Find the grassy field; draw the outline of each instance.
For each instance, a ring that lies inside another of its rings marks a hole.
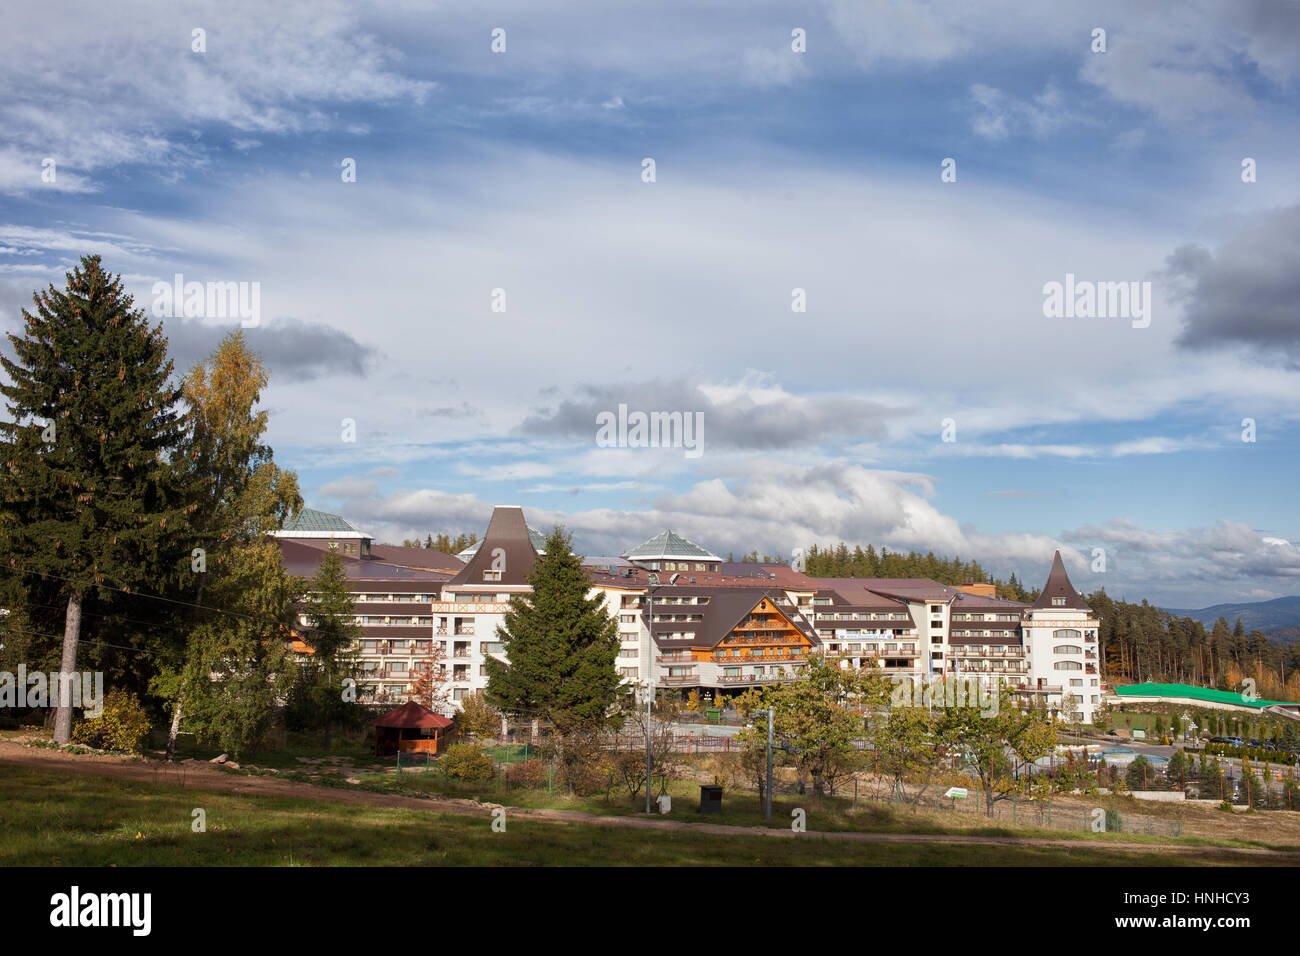
[[[493,833],[487,809],[482,818],[413,810],[347,806],[312,800],[243,795],[128,782],[9,766],[0,777],[0,866],[90,865],[94,866],[295,865],[888,865],[1191,865],[1225,861],[1208,848],[1203,855],[1166,855],[1154,844],[1149,852],[1104,851],[1094,846],[1054,847],[955,845],[939,842],[916,845],[857,844],[814,835],[794,839],[635,830],[515,818],[508,820],[506,833]],[[190,829],[195,807],[206,811],[206,833]]]

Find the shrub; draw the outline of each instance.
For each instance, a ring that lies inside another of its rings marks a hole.
[[[507,765],[506,776],[508,782],[511,786],[538,789],[547,784],[548,776],[547,766],[541,759],[533,758],[520,762]]]
[[[470,744],[452,744],[447,750],[445,758],[447,776],[465,780],[491,780],[495,775],[495,768],[492,760],[481,747]]]
[[[103,703],[101,715],[97,718],[80,721],[75,725],[72,736],[74,742],[101,749],[133,753],[141,752],[150,730],[149,718],[143,706],[135,695],[120,689],[114,689],[107,694]]]
[[[466,698],[461,702],[462,710],[455,717],[457,728],[462,732],[468,735],[481,738],[489,738],[499,734],[501,727],[501,711],[485,701],[481,690]]]

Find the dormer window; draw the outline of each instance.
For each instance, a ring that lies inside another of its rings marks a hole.
[[[502,569],[497,569],[490,568],[483,571],[483,581],[500,581],[502,578]]]

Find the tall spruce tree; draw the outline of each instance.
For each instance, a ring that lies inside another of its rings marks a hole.
[[[591,585],[578,557],[571,552],[569,537],[557,526],[547,538],[544,554],[539,556],[529,580],[534,593],[527,597],[513,597],[503,625],[496,630],[510,664],[504,664],[490,656],[486,662],[488,676],[487,701],[505,711],[536,716],[549,721],[563,736],[600,726],[611,714],[620,680],[615,664],[619,650],[617,620],[606,611],[600,598],[587,596]]]
[[[180,471],[174,458],[186,430],[160,324],[153,327],[125,292],[119,277],[104,272],[99,256],[86,256],[68,276],[64,292],[51,287],[34,295],[35,311],[23,311],[24,333],[8,335],[17,361],[0,356],[7,381],[0,385],[12,421],[0,423],[0,552],[10,572],[57,583],[56,596],[65,609],[60,671],[76,671],[84,601],[96,599],[97,585],[128,591],[153,591],[174,573],[186,551],[186,511]],[[56,714],[54,740],[66,743],[71,734],[71,701],[61,697]]]

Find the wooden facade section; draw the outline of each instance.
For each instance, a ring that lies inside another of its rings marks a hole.
[[[800,663],[805,660],[812,649],[812,641],[797,628],[768,598],[763,598],[713,649],[698,649],[693,651],[693,660],[727,665]]]

